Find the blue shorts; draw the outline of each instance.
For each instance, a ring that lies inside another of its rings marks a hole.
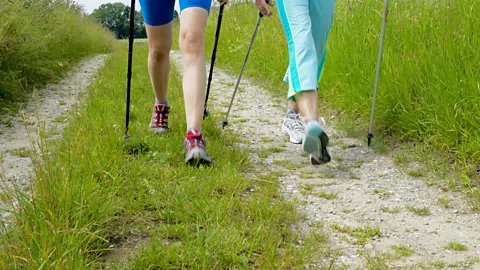
[[[144,19],[145,24],[152,26],[158,26],[170,23],[173,19],[174,12],[175,0],[139,0]],[[192,7],[197,7],[205,9],[209,13],[212,1],[210,0],[179,0],[180,4],[180,10],[182,11],[185,9]]]

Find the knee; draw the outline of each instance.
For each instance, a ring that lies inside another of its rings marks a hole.
[[[171,49],[170,46],[162,45],[155,45],[150,47],[149,54],[150,59],[156,62],[160,62],[165,59],[169,57],[170,49]]]
[[[186,31],[181,34],[180,41],[180,48],[182,52],[182,53],[197,55],[202,53],[204,49],[204,34],[199,32],[191,31]]]

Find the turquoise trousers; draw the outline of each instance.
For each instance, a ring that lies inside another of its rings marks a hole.
[[[334,12],[336,0],[277,0],[277,6],[280,17],[286,36],[288,44],[289,64],[284,80],[289,85],[288,98],[295,101],[295,94],[305,91],[317,90],[319,81],[322,75],[326,54],[326,44],[334,16]]]

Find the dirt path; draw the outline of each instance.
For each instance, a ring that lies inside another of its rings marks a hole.
[[[430,269],[440,267],[466,269],[480,269],[480,215],[471,211],[466,200],[461,193],[443,192],[437,187],[427,185],[425,179],[411,177],[399,170],[392,161],[391,157],[377,154],[370,148],[366,148],[366,141],[348,137],[343,133],[335,129],[335,122],[327,119],[328,133],[331,138],[331,150],[333,161],[326,165],[316,166],[310,165],[307,157],[302,154],[301,146],[289,143],[281,131],[281,125],[287,102],[280,102],[259,85],[256,85],[243,78],[229,118],[229,127],[248,141],[241,146],[247,148],[251,154],[252,164],[256,164],[263,171],[273,170],[285,173],[280,178],[285,196],[302,200],[301,211],[305,212],[309,221],[323,222],[329,234],[332,247],[338,249],[340,254],[335,260],[334,265],[349,269],[362,269],[366,268],[383,269],[388,267],[414,269]],[[225,115],[237,78],[216,68],[212,84],[209,106],[215,113]],[[445,248],[451,242],[459,243],[455,249],[467,248],[463,252]],[[439,197],[449,202],[451,208],[447,208],[438,202]],[[428,210],[429,214],[422,216],[412,212],[414,207],[421,214]],[[173,57],[178,64],[179,54],[174,52]],[[397,246],[398,254],[392,248],[393,244]],[[409,250],[414,251],[408,257]]]
[[[33,148],[32,146],[37,144],[39,131],[45,130],[48,138],[56,138],[60,136],[69,114],[75,113],[75,106],[80,98],[82,93],[85,93],[87,86],[93,81],[98,69],[105,63],[106,55],[100,55],[80,62],[76,68],[70,71],[64,79],[55,84],[50,84],[33,94],[32,100],[27,104],[26,108],[20,111],[13,119],[10,127],[0,126],[0,179],[2,187],[10,188],[17,187],[24,191],[29,191],[31,184],[31,180],[34,173],[30,154]],[[0,212],[2,220],[7,220],[10,213],[1,209],[7,209],[7,204],[0,200]]]

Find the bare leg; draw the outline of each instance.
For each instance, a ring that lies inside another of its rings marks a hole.
[[[187,128],[201,128],[203,117],[205,97],[206,78],[205,55],[205,35],[208,13],[205,9],[193,7],[182,11],[180,23],[180,41],[179,43],[184,65],[183,84],[183,88],[185,103]]]
[[[318,92],[314,90],[310,91],[304,91],[296,95],[296,98],[298,107],[303,115],[305,120],[307,123],[312,120],[314,121],[318,121]],[[290,101],[289,104],[294,102]]]
[[[149,49],[148,64],[148,68],[153,89],[157,100],[161,102],[165,102],[167,98],[168,77],[170,70],[170,60],[169,56],[172,44],[172,23],[159,26],[152,26],[146,25],[146,30],[148,38]]]
[[[293,109],[294,110],[299,110],[297,102],[290,100],[288,100],[288,104],[289,108]]]

